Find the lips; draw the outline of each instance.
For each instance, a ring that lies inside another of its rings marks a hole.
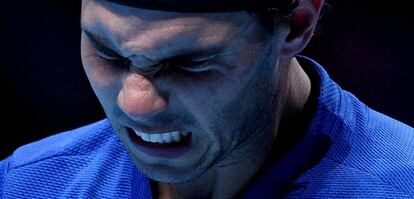
[[[185,132],[175,131],[159,133],[145,133],[134,129],[128,128],[128,134],[130,139],[134,144],[134,145],[138,150],[143,152],[149,155],[158,157],[163,158],[176,158],[185,154],[192,146],[192,137],[193,137],[191,132]]]

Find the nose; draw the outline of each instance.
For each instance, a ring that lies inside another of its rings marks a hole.
[[[124,79],[122,87],[117,97],[117,102],[122,111],[131,118],[138,121],[149,117],[165,110],[167,106],[167,102],[159,93],[153,83],[143,76],[138,74],[130,74]]]

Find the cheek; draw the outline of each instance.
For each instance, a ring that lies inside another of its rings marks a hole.
[[[184,78],[177,77],[175,82],[177,96],[190,110],[197,112],[201,112],[204,114],[209,114],[218,110],[231,99],[235,89],[234,85],[238,85],[238,80],[227,74],[223,74],[218,72],[211,72],[198,75],[194,74],[188,77]]]
[[[228,144],[223,143],[230,143],[234,135],[235,129],[239,129],[240,121],[239,117],[245,117],[245,115],[240,114],[244,108],[240,106],[240,100],[243,100],[243,89],[241,88],[242,82],[234,76],[227,75],[216,79],[213,81],[194,82],[183,87],[180,92],[186,93],[182,95],[179,95],[180,99],[194,118],[201,126],[207,132],[213,133],[214,132],[218,134],[215,140],[222,143],[227,146]]]
[[[107,113],[112,107],[116,105],[116,99],[122,84],[121,81],[123,74],[121,71],[115,69],[102,61],[95,61],[92,63],[88,62],[84,62],[84,67],[92,88],[101,104]]]

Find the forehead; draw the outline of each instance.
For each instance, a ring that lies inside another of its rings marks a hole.
[[[166,11],[149,10],[126,6],[100,0],[84,0],[82,4],[82,13],[81,24],[83,30],[98,36],[101,40],[126,54],[138,52],[145,52],[165,56],[163,53],[167,54],[173,51],[185,51],[196,47],[201,49],[206,48],[219,48],[226,44],[233,38],[247,33],[253,23],[252,16],[244,12],[203,13],[185,13]]]

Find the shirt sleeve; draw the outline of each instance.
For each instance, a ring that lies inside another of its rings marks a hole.
[[[11,158],[7,158],[5,159],[0,161],[0,198],[3,198],[4,197],[3,190],[5,181],[8,168],[8,160]]]

